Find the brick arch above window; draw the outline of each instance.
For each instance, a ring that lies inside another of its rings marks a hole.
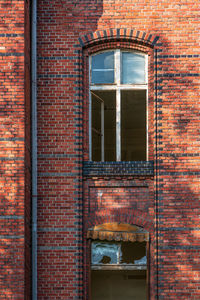
[[[81,46],[84,47],[88,47],[93,45],[94,44],[116,41],[125,41],[134,43],[138,43],[144,45],[154,48],[159,38],[159,36],[154,35],[147,33],[143,31],[139,31],[134,29],[124,28],[114,28],[116,29],[111,29],[101,30],[89,33],[84,35],[80,35],[79,40]]]
[[[132,225],[125,223],[111,222],[113,223],[106,223],[96,226],[87,230],[87,238],[89,238],[93,240],[101,240],[116,241],[133,242],[137,242],[135,241],[141,242],[148,241],[149,239],[149,233],[146,231],[141,227],[134,225]]]
[[[146,213],[141,213],[140,211],[134,210],[129,211],[129,212],[130,213],[119,210],[115,210],[111,211],[104,210],[97,214],[92,214],[92,213],[85,218],[85,230],[84,235],[86,239],[87,237],[87,232],[90,228],[94,228],[96,226],[100,226],[105,223],[123,223],[142,228],[150,234],[150,235],[153,234],[154,228],[153,222],[152,221]]]

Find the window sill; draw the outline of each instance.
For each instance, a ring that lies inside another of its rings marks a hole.
[[[92,265],[91,268],[93,270],[147,270],[147,266],[145,265]]]
[[[153,176],[154,174],[154,168],[153,161],[131,161],[109,162],[99,162],[87,161],[83,163],[83,175],[86,176],[134,176]]]

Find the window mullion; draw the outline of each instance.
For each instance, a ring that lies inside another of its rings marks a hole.
[[[91,100],[92,102],[91,97],[91,91],[89,94],[89,159],[91,162],[92,158],[92,105]]]
[[[116,160],[119,161],[121,160],[121,92],[119,88],[118,88],[116,92]]]
[[[116,94],[116,160],[119,161],[121,160],[121,94],[119,86],[120,86],[120,74],[121,70],[120,66],[121,66],[120,58],[121,54],[120,53],[120,49],[117,49],[115,52],[115,78],[117,87]]]
[[[104,102],[101,102],[101,161],[104,161],[104,151],[105,153],[104,148]]]
[[[120,51],[118,48],[115,52],[115,81],[117,85],[120,85]]]

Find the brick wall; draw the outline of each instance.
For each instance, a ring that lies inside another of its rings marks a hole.
[[[83,299],[87,294],[87,260],[89,253],[85,238],[82,244],[82,229],[110,219],[121,219],[146,227],[146,219],[151,223],[149,230],[151,234],[151,255],[153,256],[151,266],[151,299],[155,299],[157,292],[159,299],[198,299],[200,286],[198,269],[199,251],[199,180],[198,127],[199,123],[198,92],[198,80],[199,44],[197,26],[198,20],[197,15],[198,11],[197,2],[191,0],[186,2],[178,1],[171,3],[167,1],[96,1],[50,1],[40,0],[38,4],[38,140],[38,169],[39,194],[38,215],[39,236],[38,269],[38,288],[39,298]],[[154,162],[153,176],[146,173],[152,167],[140,168],[136,165],[126,166],[124,174],[116,174],[120,166],[87,164],[88,154],[88,55],[98,50],[108,48],[117,47],[146,49],[150,56],[150,99],[152,104],[149,108],[151,161]],[[146,188],[136,193],[132,184],[137,182],[144,183],[149,182]],[[99,189],[105,193],[104,202],[99,205]],[[129,203],[130,219],[124,209]],[[82,172],[82,159],[86,161]],[[82,190],[82,177],[85,183]],[[85,213],[83,220],[82,215],[83,208]]]
[[[0,299],[18,299],[29,298],[30,290],[30,187],[30,91],[29,62],[30,55],[29,34],[29,2],[27,1],[25,6],[23,1],[1,1],[0,8],[0,17],[1,21],[0,26],[0,92],[1,96],[0,101],[0,196],[0,229],[0,253],[1,257],[0,262]],[[27,43],[25,46],[25,37]]]
[[[25,172],[25,204],[24,202],[25,207],[24,211],[25,241],[25,267],[24,265],[25,273],[25,299],[31,299],[31,236],[31,190],[31,72],[31,43],[30,39],[31,37],[30,32],[31,26],[30,21],[31,17],[30,15],[31,11],[30,6],[31,8],[30,0],[24,2],[24,10],[25,20],[24,29],[25,43],[24,52],[25,56],[24,67],[24,87],[25,109],[25,120],[24,118],[25,126],[25,166],[24,164]]]
[[[84,234],[88,227],[110,220],[122,221],[142,226],[150,232],[151,240],[150,246],[151,254],[151,299],[199,299],[199,255],[200,251],[199,230],[199,108],[198,100],[199,66],[198,3],[194,0],[170,2],[166,0],[158,1],[87,0],[81,1],[55,0],[56,1],[38,0],[38,197],[38,299],[82,299],[87,296],[89,248]],[[30,149],[29,56],[28,19],[29,3],[24,6],[27,1],[6,1],[0,4],[1,23],[0,32],[1,91],[3,96],[1,100],[0,148],[2,197],[0,219],[1,225],[1,252],[4,258],[1,262],[2,277],[0,284],[2,299],[21,299],[29,297],[30,287]],[[88,75],[88,54],[109,47],[122,47],[142,50],[150,56],[149,88],[150,156],[150,162],[146,164],[122,164],[123,172],[118,164],[99,165],[87,163],[88,155]]]

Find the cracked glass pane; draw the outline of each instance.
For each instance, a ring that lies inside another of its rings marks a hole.
[[[147,264],[146,251],[146,242],[122,242],[121,245],[121,251],[120,260],[120,264],[130,264],[141,265],[145,265]]]
[[[100,264],[117,264],[120,253],[120,244],[109,243],[98,241],[100,242],[93,242],[92,245],[92,263],[93,265]]]

